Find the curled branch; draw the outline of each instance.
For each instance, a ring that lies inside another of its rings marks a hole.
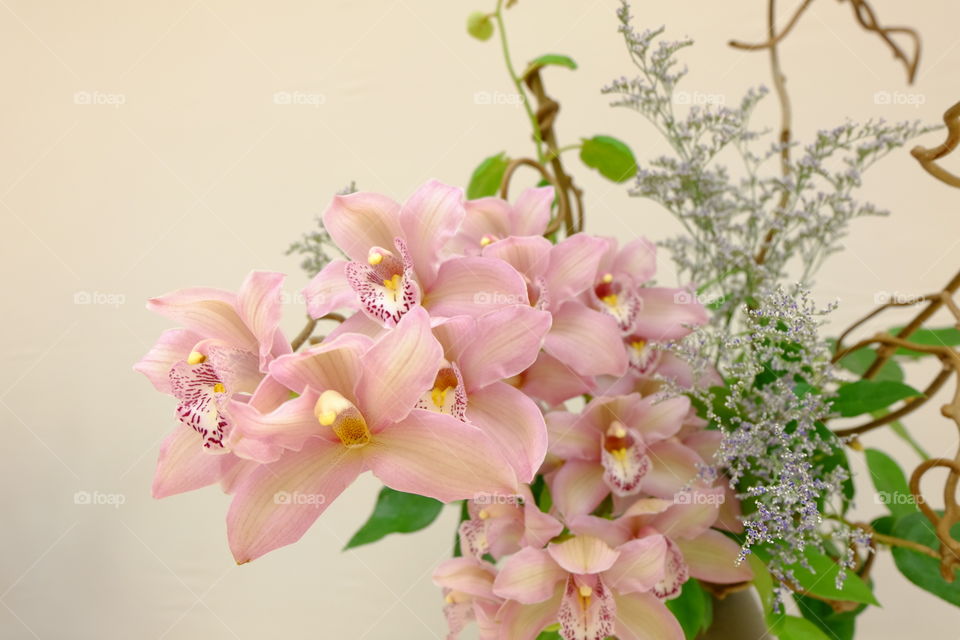
[[[943,143],[930,149],[918,146],[911,150],[911,155],[918,160],[922,168],[939,180],[951,186],[960,188],[960,178],[940,166],[936,161],[954,151],[960,142],[960,101],[945,112],[943,120],[947,128],[947,138]]]

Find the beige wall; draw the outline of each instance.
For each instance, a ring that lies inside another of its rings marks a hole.
[[[3,0],[0,4],[0,250],[4,279],[0,408],[6,455],[0,471],[4,520],[0,530],[0,635],[4,638],[440,638],[444,632],[439,593],[428,580],[433,566],[448,555],[456,516],[450,508],[430,530],[346,554],[338,550],[367,514],[378,486],[368,476],[343,495],[301,542],[241,568],[233,565],[223,531],[227,500],[214,489],[157,502],[148,495],[158,442],[173,424],[173,405],[129,369],[166,324],[143,309],[144,298],[191,284],[236,287],[250,268],[286,270],[294,293],[306,280],[282,249],[308,227],[333,192],[355,178],[360,187],[402,197],[429,176],[462,184],[479,158],[502,149],[526,154],[526,121],[516,106],[475,104],[475,92],[510,92],[495,43],[480,44],[462,34],[465,15],[494,1],[421,0],[88,2]],[[957,98],[959,4],[943,0],[921,3],[876,1],[879,14],[890,22],[917,24],[926,36],[921,76],[913,89],[879,40],[854,29],[847,4],[817,2],[782,49],[801,136],[847,117],[936,120]],[[871,307],[876,291],[925,292],[948,280],[960,257],[960,194],[924,176],[905,152],[885,161],[867,179],[868,194],[895,216],[858,224],[846,250],[824,269],[817,295],[843,301],[837,320],[849,320]],[[520,62],[545,52],[567,52],[581,63],[580,71],[549,70],[549,89],[564,102],[558,131],[566,142],[595,133],[613,133],[629,141],[642,159],[662,149],[638,115],[609,109],[596,90],[612,76],[631,72],[615,29],[614,0],[521,0],[509,17],[516,56]],[[767,80],[766,56],[732,51],[724,45],[730,37],[763,38],[762,2],[686,2],[640,2],[635,11],[648,26],[667,22],[671,33],[695,37],[688,89],[736,99],[746,87]],[[886,555],[879,563],[877,594],[885,606],[862,618],[862,638],[955,637],[957,613],[899,578]],[[573,161],[570,166],[586,189],[590,230],[628,238],[640,232],[658,240],[676,230],[670,219],[652,203],[632,200]],[[931,412],[909,423],[934,454],[953,449],[956,434]],[[874,104],[876,90],[918,93],[926,101],[921,107]],[[123,495],[120,507],[74,504],[77,491]],[[275,92],[322,97],[322,105],[275,104]],[[886,433],[869,441],[895,449],[910,466],[916,460]],[[777,111],[771,98],[760,111],[760,119],[773,126]],[[299,330],[301,308],[292,304],[284,327]],[[86,292],[99,304],[75,304],[75,295]],[[879,513],[866,492],[860,512]],[[664,281],[672,281],[667,258],[661,257]]]

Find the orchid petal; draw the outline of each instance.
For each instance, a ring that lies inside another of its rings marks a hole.
[[[684,633],[676,618],[658,598],[648,593],[614,594],[617,611],[615,633],[619,640],[684,640]]]
[[[318,437],[336,443],[340,442],[331,428],[322,426],[315,416],[314,408],[319,395],[311,389],[306,389],[303,394],[282,404],[270,413],[261,413],[248,403],[232,401],[229,406],[229,412],[234,421],[234,428],[244,436],[288,449],[300,450],[307,438]]]
[[[458,360],[468,391],[517,375],[529,368],[537,358],[545,335],[551,324],[551,314],[530,307],[517,305],[488,313],[478,318],[473,339],[464,349]]]
[[[527,546],[505,560],[494,582],[493,592],[500,597],[530,605],[548,600],[555,592],[558,581],[566,577],[566,572],[555,562],[547,551]]]
[[[568,300],[553,315],[553,324],[544,342],[544,349],[549,353],[568,365],[577,373],[584,376],[601,375],[621,375],[627,370],[628,360],[616,321],[608,315],[588,308],[578,302]]]
[[[598,506],[610,492],[603,478],[603,467],[597,462],[574,460],[567,460],[553,477],[550,487],[554,504],[561,514],[568,518],[576,515],[590,513]]]
[[[483,251],[482,256],[489,258],[498,259],[508,263],[518,271],[532,281],[539,275],[547,272],[550,265],[550,257],[553,246],[548,239],[539,236],[512,236],[489,245]]]
[[[736,564],[740,551],[740,545],[720,532],[712,530],[707,530],[694,539],[686,540],[680,539],[676,541],[683,554],[691,575],[699,579],[720,584],[736,583],[751,580],[753,575],[747,563]]]
[[[545,352],[541,352],[534,364],[522,375],[522,390],[532,397],[542,400],[551,406],[556,406],[569,399],[573,398],[589,391],[591,386],[588,380],[578,374],[562,361]]]
[[[563,459],[599,460],[599,454],[600,434],[585,414],[577,414],[562,410],[546,413],[545,418],[549,440],[548,450],[553,454]]]
[[[553,186],[534,187],[524,190],[514,203],[511,210],[511,224],[512,234],[518,236],[542,236],[549,223],[552,205],[555,197]]]
[[[601,573],[611,568],[620,556],[620,552],[612,548],[599,538],[586,535],[578,535],[563,542],[548,544],[547,551],[556,563],[569,573],[580,575]]]
[[[424,287],[429,288],[435,278],[441,250],[457,231],[465,215],[463,189],[445,185],[433,179],[420,187],[402,206],[399,216],[399,221],[419,279]]]
[[[553,538],[562,533],[564,526],[558,520],[549,514],[542,512],[531,498],[524,503],[523,534],[520,543],[538,548],[543,547]]]
[[[498,445],[504,457],[514,468],[521,482],[531,482],[544,459],[547,447],[547,433],[542,413],[532,399],[508,384],[498,382],[468,394],[467,417]]]
[[[652,278],[656,271],[656,245],[646,238],[640,237],[624,245],[617,254],[611,270],[616,273],[626,273],[638,284],[642,284]]]
[[[711,527],[715,522],[718,516],[720,503],[724,500],[724,492],[722,487],[714,488],[697,488],[693,490],[679,493],[674,498],[676,504],[650,521],[650,525],[660,532],[674,539],[696,537]]]
[[[186,360],[194,346],[202,339],[199,335],[184,329],[171,329],[163,332],[154,345],[133,368],[137,371],[145,375],[157,390],[162,393],[171,394],[169,375],[170,370],[177,362]]]
[[[705,324],[709,319],[704,307],[685,289],[677,289],[654,287],[637,289],[637,294],[642,301],[642,307],[633,324],[633,330],[649,340],[660,341],[677,339],[690,334],[689,326],[697,326]]]
[[[432,574],[432,579],[435,585],[473,596],[492,600],[496,598],[492,589],[497,572],[495,567],[486,562],[472,558],[461,557],[457,558],[451,558],[440,564]]]
[[[603,580],[619,593],[644,592],[653,588],[664,576],[664,565],[667,543],[663,535],[651,535],[643,538],[632,540],[619,547],[620,556],[617,562],[603,574]]]
[[[375,435],[374,440],[361,450],[370,469],[386,485],[396,490],[428,496],[445,502],[476,497],[480,494],[515,495],[517,488],[516,474],[503,459],[497,446],[479,429],[447,415],[414,408],[405,419],[392,425]]]
[[[622,520],[613,520],[591,515],[582,514],[565,520],[570,531],[578,536],[590,536],[600,539],[613,548],[617,548],[634,538],[633,532],[626,522]]]
[[[270,375],[295,392],[302,393],[305,388],[311,388],[319,392],[332,389],[338,392],[351,401],[356,401],[356,390],[362,369],[361,358],[373,343],[368,337],[354,334],[347,334],[332,340],[326,341],[303,352],[282,356],[273,361],[270,366]]]
[[[394,239],[400,235],[399,213],[400,205],[384,195],[366,192],[360,192],[336,197],[323,215],[323,224],[338,247],[353,261],[366,262],[369,249],[376,246],[387,247],[393,246]]]
[[[313,318],[320,318],[337,309],[346,308],[355,309],[360,305],[355,291],[348,280],[345,269],[347,262],[343,260],[332,260],[321,271],[315,275],[303,290],[303,294],[306,299],[308,313]]]
[[[581,233],[577,233],[554,246],[550,252],[549,271],[546,275],[547,286],[552,299],[563,300],[577,296],[585,290],[592,286],[603,251],[606,243],[601,239]]]
[[[639,431],[647,442],[666,439],[676,434],[680,429],[690,410],[690,399],[684,395],[661,400],[654,397],[647,397],[637,404],[629,425]]]
[[[499,634],[496,640],[535,640],[543,629],[556,621],[562,596],[562,589],[558,588],[552,597],[536,604],[526,605],[514,600],[508,601],[501,609],[499,613],[500,625]]]
[[[363,356],[363,369],[357,389],[358,405],[371,429],[375,431],[386,423],[402,420],[415,405],[425,391],[432,388],[442,359],[442,348],[431,332],[429,316],[422,308],[416,307],[403,316],[395,328],[381,336]]]
[[[465,209],[466,213],[459,233],[450,244],[451,249],[460,253],[474,255],[479,254],[482,247],[481,242],[484,237],[495,239],[502,239],[511,235],[509,222],[511,208],[509,204],[501,198],[493,197],[485,197],[465,202]]]
[[[435,284],[425,295],[423,304],[435,316],[447,316],[468,315],[476,317],[501,307],[519,304],[527,305],[529,301],[525,282],[520,274],[508,264],[500,260],[484,257],[464,257],[449,259],[440,266]]]
[[[207,486],[218,481],[224,472],[224,468],[232,465],[236,460],[230,456],[213,455],[203,449],[201,435],[184,425],[178,425],[164,440],[161,446],[152,487],[153,498],[162,498]]]
[[[669,499],[689,485],[698,476],[699,468],[704,465],[702,459],[692,450],[673,440],[665,440],[650,446],[647,450],[647,454],[653,463],[645,477],[642,486],[644,492],[656,497]]]
[[[355,450],[322,439],[312,439],[298,452],[288,452],[275,463],[260,466],[248,475],[237,488],[227,516],[228,537],[233,554],[238,564],[244,564],[273,550],[298,541],[316,519],[363,470],[362,460]]]
[[[247,277],[241,286],[237,300],[237,306],[239,314],[259,344],[259,354],[261,370],[265,371],[275,343],[275,337],[278,332],[282,313],[280,295],[285,275],[277,272],[253,271]],[[290,352],[289,344],[285,340],[280,342],[281,348],[286,347],[285,352]]]
[[[236,305],[237,298],[234,294],[221,290],[205,288],[194,288],[179,290],[147,301],[147,308],[174,321],[183,327],[203,337],[220,340],[231,346],[254,352],[260,351],[256,339],[237,312]]]

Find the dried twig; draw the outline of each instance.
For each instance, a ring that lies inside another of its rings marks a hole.
[[[944,169],[935,161],[951,153],[960,143],[960,101],[945,112],[943,119],[948,131],[947,139],[941,144],[930,149],[918,146],[911,150],[911,154],[915,157],[926,171],[939,180],[951,186],[960,188],[960,178]]]

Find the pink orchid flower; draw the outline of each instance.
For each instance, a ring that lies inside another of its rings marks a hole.
[[[421,400],[420,407],[443,412],[476,425],[499,445],[503,455],[517,472],[520,482],[531,482],[546,454],[547,442],[546,428],[541,410],[533,400],[503,380],[514,377],[529,367],[537,357],[551,323],[550,314],[525,305],[514,305],[476,317],[461,316],[435,321],[433,331],[443,348],[444,355],[431,392]]]
[[[497,197],[488,197],[467,201],[465,206],[466,214],[461,227],[450,243],[450,248],[458,253],[469,255],[475,255],[488,245],[512,236],[542,236],[548,226],[551,214],[551,207],[554,200],[554,191],[552,186],[526,189],[512,205],[507,201]]]
[[[528,302],[522,278],[508,264],[480,256],[448,257],[443,249],[459,227],[465,215],[463,191],[431,180],[423,185],[402,206],[385,196],[371,193],[357,193],[336,197],[323,216],[324,225],[333,240],[349,259],[331,261],[304,290],[310,315],[316,319],[340,308],[359,309],[384,326],[394,326],[404,314],[421,304],[435,316],[478,315],[501,306]]]
[[[624,396],[595,398],[578,414],[562,411],[549,412],[546,417],[550,439],[549,451],[566,462],[549,479],[555,506],[567,518],[592,512],[610,492],[621,498],[643,492],[657,497],[670,498],[696,479],[703,462],[697,454],[674,438],[689,412],[690,400],[682,396],[659,401],[654,397],[641,397],[638,393]]]
[[[346,334],[304,352],[279,357],[270,364],[270,376],[300,395],[265,414],[249,403],[231,403],[230,410],[241,433],[287,450],[276,462],[260,466],[238,483],[228,516],[228,537],[235,557],[241,564],[299,539],[333,500],[361,473],[368,469],[389,487],[446,501],[470,498],[480,493],[513,494],[517,492],[517,476],[496,445],[483,431],[448,414],[417,408],[424,396],[431,397],[443,357],[441,345],[432,335],[429,316],[417,307],[404,314],[395,328],[375,340],[359,334]],[[278,501],[277,495],[292,498]]]
[[[589,308],[577,298],[590,288],[606,241],[583,234],[576,234],[555,245],[540,236],[510,237],[488,245],[483,249],[483,256],[497,258],[512,265],[524,278],[531,301],[536,307],[549,311],[554,319],[544,343],[544,351],[579,376],[621,375],[625,372],[628,364],[616,322],[609,315]]]
[[[607,249],[600,261],[590,298],[594,306],[608,314],[616,320],[629,348],[636,352],[631,354],[631,360],[642,368],[650,365],[647,361],[652,355],[644,352],[647,343],[677,339],[689,334],[690,327],[705,324],[708,320],[706,310],[688,289],[641,286],[654,275],[656,266],[656,247],[644,238],[639,238],[617,249],[616,240],[608,239]]]
[[[682,585],[690,577],[718,584],[735,584],[752,579],[752,573],[747,563],[738,563],[740,544],[711,527],[715,526],[726,495],[722,487],[696,488],[679,494],[672,501],[656,498],[638,498],[616,521],[590,516],[580,516],[570,521],[571,530],[588,533],[604,540],[607,544],[615,546],[656,533],[661,534],[666,539],[666,558],[664,574],[652,590],[656,596],[669,599],[679,595]]]
[[[555,518],[539,509],[528,487],[523,485],[520,495],[509,499],[500,499],[496,496],[488,497],[484,496],[467,502],[469,518],[461,523],[458,532],[463,554],[481,558],[487,553],[497,560],[530,545],[540,549],[563,531],[563,525]]]
[[[578,534],[562,542],[549,544],[546,549],[527,547],[505,560],[494,582],[493,593],[507,600],[499,612],[500,640],[533,640],[545,626],[560,621],[560,635],[566,640],[602,640],[615,634],[620,640],[683,640],[683,632],[676,619],[651,590],[664,577],[666,542],[663,536],[654,533],[645,537],[627,541],[615,547],[594,536]]]
[[[497,640],[499,630],[495,618],[504,601],[492,591],[497,571],[495,566],[487,562],[471,557],[450,558],[434,570],[432,578],[436,585],[442,587],[445,605],[443,610],[448,624],[449,632],[446,640],[457,640],[468,622],[472,620],[477,622],[480,640]]]
[[[181,324],[183,328],[165,331],[154,346],[133,368],[146,376],[158,391],[174,396],[179,402],[175,413],[180,423],[162,444],[153,486],[153,495],[158,498],[203,487],[236,474],[238,465],[245,466],[240,458],[263,460],[275,457],[280,452],[240,436],[226,407],[233,398],[249,400],[260,406],[270,406],[279,394],[287,392],[264,376],[268,366],[274,358],[290,352],[290,346],[278,328],[281,313],[279,295],[284,276],[278,273],[252,272],[237,293],[207,287],[180,290],[149,301],[147,308]]]
[[[512,380],[526,370],[537,357],[551,322],[550,314],[525,305],[513,305],[476,317],[466,316],[432,319],[433,332],[443,348],[444,357],[436,374],[433,388],[420,399],[417,408],[443,413],[478,426],[499,445],[504,456],[516,471],[520,482],[531,482],[544,459],[547,443],[546,428],[541,410],[531,398],[504,380]],[[390,331],[359,313],[359,320],[345,323],[331,333],[327,339],[335,339],[349,333],[360,333],[375,339]]]

